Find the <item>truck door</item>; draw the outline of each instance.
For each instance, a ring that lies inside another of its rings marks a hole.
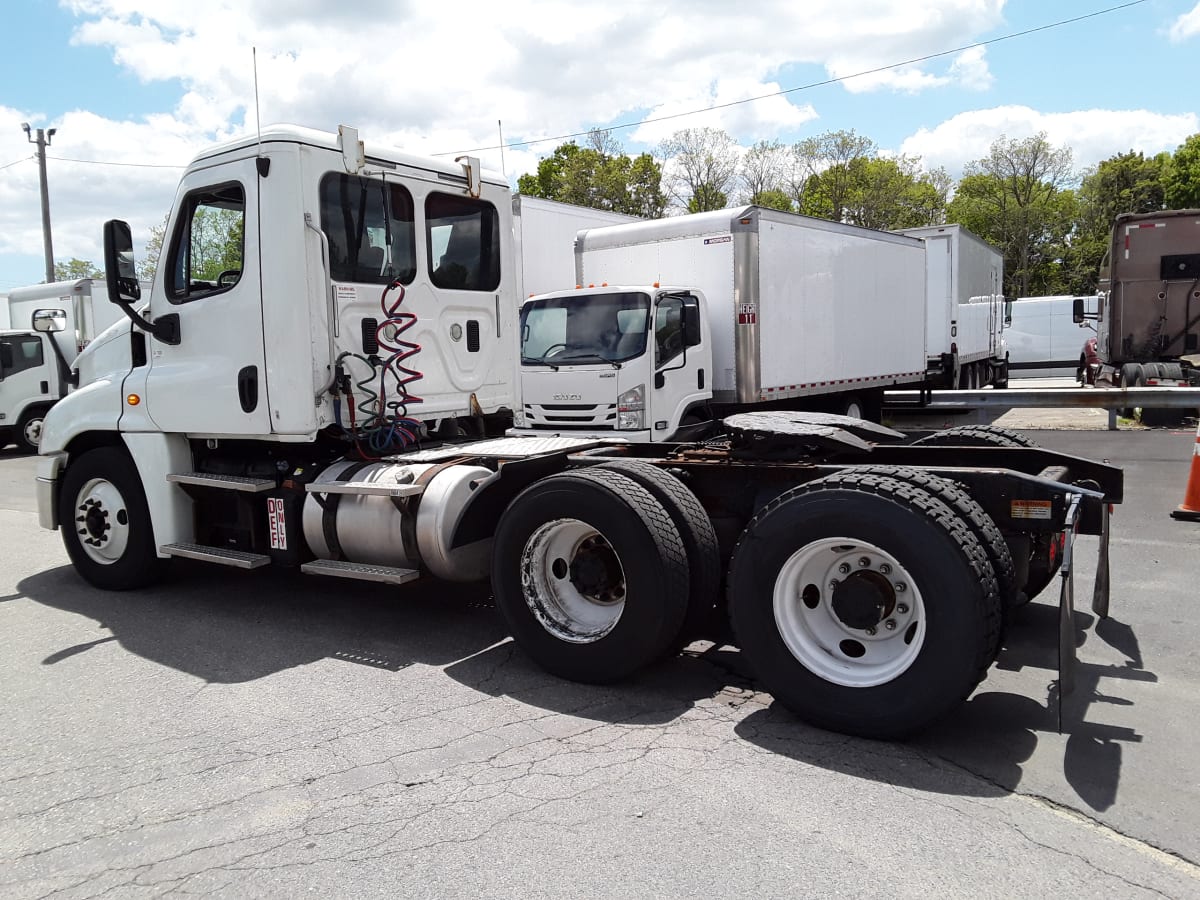
[[[150,368],[146,378],[146,410],[164,432],[234,435],[264,435],[272,430],[266,393],[259,243],[259,180],[252,157],[189,173],[181,185],[152,291],[151,311],[154,318],[175,314],[179,320],[179,343],[174,345],[152,338]]]
[[[655,306],[653,325],[655,375],[649,408],[650,415],[646,425],[651,431],[652,440],[668,440],[682,422],[685,412],[692,404],[709,398],[711,390],[707,360],[708,354],[703,352],[707,338],[703,320],[703,308],[694,294],[673,292],[660,295]]]
[[[58,399],[51,393],[56,384],[53,372],[54,360],[52,348],[46,346],[44,335],[34,334],[7,334],[0,336],[0,420],[0,426],[17,426],[20,412],[30,401]]]

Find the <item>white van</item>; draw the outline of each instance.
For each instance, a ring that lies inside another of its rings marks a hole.
[[[1075,324],[1072,311],[1075,295],[1018,298],[1006,305],[1006,337],[1010,359],[1010,371],[1014,377],[1077,376],[1085,342],[1096,335],[1091,323]],[[1098,299],[1095,295],[1083,297],[1085,310],[1093,315],[1096,311]]]

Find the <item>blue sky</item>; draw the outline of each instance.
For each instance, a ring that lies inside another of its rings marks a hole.
[[[356,124],[365,136],[418,152],[445,152],[494,146],[500,120],[509,143],[628,122],[643,123],[616,133],[631,152],[650,150],[679,127],[725,127],[742,147],[767,137],[788,143],[830,129],[855,129],[889,152],[906,152],[956,174],[1001,134],[1016,138],[1044,130],[1053,143],[1071,147],[1079,170],[1122,150],[1169,151],[1200,128],[1194,84],[1200,47],[1200,4],[1193,0],[1149,0],[1083,21],[839,83],[659,123],[645,121],[960,48],[1119,5],[1118,0],[940,0],[806,0],[730,4],[709,0],[612,0],[571,3],[519,0],[446,4],[417,0],[360,0],[353,4],[300,0],[9,0],[4,4],[6,51],[0,59],[0,292],[44,278],[36,168],[19,123],[59,128],[48,154],[55,257],[98,259],[100,228],[107,217],[127,218],[141,241],[168,210],[181,167],[204,145],[254,128],[251,46],[257,46],[263,118],[332,130],[340,123]],[[504,168],[513,180],[556,145],[551,142],[507,149]],[[485,163],[500,168],[499,152],[484,150]]]

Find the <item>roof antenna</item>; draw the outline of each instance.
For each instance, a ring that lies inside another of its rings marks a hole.
[[[501,170],[507,182],[507,176],[504,158],[504,142],[502,128],[502,122],[498,118],[499,145],[501,160]]]
[[[257,150],[256,167],[260,176],[264,178],[269,174],[270,160],[262,156],[261,123],[259,101],[256,48],[252,46],[252,55],[254,86],[257,141]]]

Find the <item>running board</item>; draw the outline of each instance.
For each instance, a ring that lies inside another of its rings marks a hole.
[[[244,492],[257,493],[273,490],[278,486],[274,480],[263,479],[241,476],[216,474],[197,472],[171,473],[166,475],[166,481],[185,485],[189,485]]]
[[[321,575],[392,584],[403,584],[421,577],[418,570],[334,560],[316,560],[301,565],[301,571],[307,574]]]
[[[306,484],[306,489],[309,493],[322,494],[341,494],[390,497],[395,498],[413,496],[423,494],[424,486],[420,484],[358,481],[332,481]]]
[[[160,554],[203,561],[245,569],[254,569],[271,564],[271,558],[266,555],[187,542],[162,545],[159,549]]]

